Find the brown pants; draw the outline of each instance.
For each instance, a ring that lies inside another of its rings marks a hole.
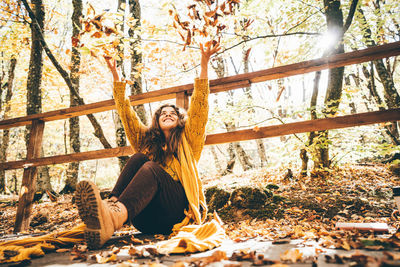
[[[171,232],[173,225],[183,220],[185,216],[183,211],[188,208],[188,201],[183,187],[180,182],[175,181],[158,163],[151,161],[143,153],[137,153],[130,158],[121,173],[114,188],[111,193],[112,196],[116,196],[126,207],[128,211],[128,220],[139,230],[144,233],[158,233],[167,234]]]

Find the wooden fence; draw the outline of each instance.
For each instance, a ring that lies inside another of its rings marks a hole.
[[[110,99],[105,101],[32,115],[0,121],[0,129],[4,129],[32,124],[32,129],[27,150],[27,156],[25,160],[12,161],[0,163],[0,169],[8,170],[24,168],[22,184],[16,222],[15,231],[28,228],[29,218],[34,191],[34,184],[37,171],[35,167],[40,166],[121,156],[132,154],[132,149],[128,146],[62,155],[46,157],[40,157],[45,122],[64,119],[72,117],[86,115],[115,109],[114,100]],[[261,82],[290,76],[366,62],[398,55],[400,54],[400,42],[394,42],[388,44],[351,52],[263,70],[218,79],[210,80],[210,93],[216,93],[249,86],[253,83]],[[280,125],[261,127],[255,131],[251,129],[208,135],[206,139],[206,145],[216,144],[270,137],[298,133],[358,126],[362,125],[395,121],[400,120],[400,108],[388,110],[356,114],[316,120],[311,120]],[[193,84],[187,84],[141,94],[129,97],[132,105],[155,102],[175,98],[177,105],[187,108],[190,96],[193,89]]]

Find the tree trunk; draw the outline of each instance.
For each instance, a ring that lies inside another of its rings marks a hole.
[[[336,40],[330,48],[326,51],[325,55],[332,55],[342,53],[344,52],[344,46],[342,41],[344,32],[343,15],[341,7],[340,0],[324,0],[325,13],[328,31],[336,36]],[[323,112],[325,116],[334,116],[338,109],[341,98],[343,81],[344,67],[339,67],[341,68],[330,69],[328,76],[328,84],[324,104],[325,106]],[[314,167],[319,168],[327,168],[330,166],[329,151],[329,131],[321,131],[317,143],[318,150],[317,155],[317,161]]]
[[[137,51],[138,50],[133,49],[141,44],[141,38],[140,34],[137,34],[137,30],[136,28],[141,26],[141,9],[140,5],[139,0],[129,0],[130,13],[133,19],[137,19],[137,21],[134,29],[129,29],[129,34],[130,38],[135,38],[135,29],[136,31],[136,35],[137,40],[131,42],[131,75],[130,79],[134,82],[131,86],[131,94],[135,95],[143,93],[142,82],[142,77],[140,68],[142,64],[142,54]],[[134,107],[134,109],[143,123],[147,124],[146,112],[143,104]]]
[[[26,110],[28,115],[40,113],[42,108],[41,101],[41,81],[43,65],[43,60],[42,55],[43,49],[39,34],[32,22],[30,25],[31,31],[31,49],[28,76],[27,79],[27,103]],[[24,170],[23,180],[21,186],[19,201],[14,229],[14,232],[18,232],[26,230],[29,228],[29,217],[31,213],[34,194],[36,190],[37,169],[35,167],[31,167]],[[42,139],[44,123],[39,121],[33,124],[26,126],[25,135],[27,150],[27,156],[40,156],[41,148],[37,147],[42,144]],[[33,10],[38,26],[43,30],[45,14],[44,7],[42,0],[32,0]],[[36,143],[35,151],[29,151],[32,150]]]
[[[376,69],[381,82],[384,89],[384,97],[386,106],[390,109],[392,108],[396,108],[400,107],[400,97],[394,84],[393,77],[388,69],[385,65],[382,59],[373,61],[374,65]],[[370,28],[364,15],[363,10],[359,7],[360,18],[360,22],[362,29],[363,37],[367,46],[367,47],[371,47],[376,46],[376,44],[372,37],[372,33]],[[392,141],[394,139],[399,140],[399,131],[397,122],[392,122],[390,126],[390,135],[393,136]]]
[[[218,157],[216,149],[215,150],[216,146],[214,145],[212,145],[211,148],[211,152],[213,156],[214,162],[214,164],[218,173],[218,174],[222,175],[223,172],[220,160]],[[218,106],[218,94],[216,94],[214,100],[214,104],[217,108]]]
[[[300,153],[300,157],[302,161],[302,166],[301,173],[302,177],[307,175],[308,167],[308,162],[309,158],[307,155],[307,151],[312,154],[312,159],[313,159],[315,163],[317,161],[316,152],[312,145],[313,145],[315,137],[317,136],[317,132],[310,132],[308,136],[308,141],[306,144],[306,148],[301,149]],[[320,79],[321,75],[321,71],[316,71],[315,74],[313,89],[313,90],[310,102],[310,114],[311,120],[314,120],[318,118],[316,109],[318,96]]]
[[[210,149],[214,160],[215,166],[219,175],[220,174],[222,173],[222,169],[217,153],[214,145],[210,146]]]
[[[266,153],[264,145],[262,139],[257,139],[255,140],[260,161],[260,167],[264,167],[264,164],[268,163],[267,162]],[[242,54],[244,69],[244,73],[248,73],[249,71],[249,59],[250,51],[252,50],[248,49],[249,50],[244,49]],[[246,95],[249,100],[251,100],[251,103],[253,103],[253,98],[251,88],[249,85],[248,87],[244,88],[245,95]],[[248,111],[254,115],[255,115],[255,109],[253,108]]]
[[[80,84],[80,73],[79,75],[81,56],[79,50],[74,46],[72,47],[71,62],[71,67],[70,76],[72,84],[77,94],[79,94]],[[60,193],[70,193],[75,191],[76,185],[78,181],[79,169],[79,162],[70,162],[68,166],[66,173],[66,178],[64,187]],[[74,117],[69,119],[69,131],[70,151],[74,153],[80,152],[80,126],[79,117]],[[82,0],[72,0],[73,8],[73,13],[71,18],[72,24],[72,37],[79,39],[79,35],[81,26],[82,8]],[[79,104],[78,100],[76,96],[70,93],[70,107],[78,106]]]
[[[237,157],[242,165],[243,170],[247,170],[254,167],[245,151],[242,147],[239,142],[235,142],[229,146],[228,150],[229,158],[226,169],[223,175],[227,173],[231,173]],[[216,66],[212,66],[216,73],[219,79],[225,77],[225,63],[221,57],[217,57],[215,60]],[[236,127],[233,123],[229,122],[224,124],[228,132],[231,131],[235,131]],[[227,102],[227,106],[233,106],[233,96],[231,91],[227,91],[229,97]],[[233,156],[232,153],[236,153],[236,156]]]
[[[368,81],[368,85],[367,85],[370,94],[375,101],[376,105],[377,106],[379,110],[385,110],[383,101],[382,100],[377,91],[375,83],[375,78],[373,64],[371,65],[371,69],[370,73],[366,67],[367,66],[362,66],[364,75]],[[392,131],[393,128],[396,127],[396,122],[394,122],[389,125],[385,125],[385,132],[389,137],[394,145],[400,145],[400,141],[399,138],[394,135]]]
[[[42,108],[41,97],[41,87],[42,79],[41,81],[43,66],[43,50],[41,42],[37,32],[31,24],[31,47],[29,67],[28,75],[27,80],[27,99],[26,114],[29,115],[41,113]],[[32,3],[34,7],[34,13],[37,21],[40,27],[43,28],[45,15],[44,8],[42,0],[33,0]],[[30,133],[31,125],[26,125],[25,136],[26,145],[28,145],[28,140]]]
[[[26,111],[27,115],[41,113],[42,108],[41,99],[41,81],[43,65],[43,59],[42,55],[43,49],[37,32],[31,24],[31,49],[29,67],[28,75],[27,80],[27,104]],[[32,2],[34,9],[34,14],[39,25],[43,30],[44,24],[44,19],[45,15],[42,0],[33,0]],[[30,132],[31,127],[29,124],[26,128],[25,140],[27,140]]]
[[[254,166],[251,162],[251,160],[239,142],[234,142],[233,145],[234,150],[241,165],[244,171],[245,171],[255,167]],[[230,123],[225,123],[225,126],[228,132],[235,131],[236,131],[236,126],[232,123],[228,122]]]
[[[233,168],[235,164],[236,160],[236,156],[234,148],[234,143],[229,143],[228,150],[229,159],[227,160],[227,164],[225,169],[223,173],[222,172],[222,176],[229,174],[233,172]]]
[[[42,167],[38,167],[38,172],[37,185],[36,183],[37,188],[37,192],[45,193],[47,191],[54,193],[54,191],[51,184],[50,179],[49,169],[51,169],[47,166],[40,166]]]
[[[112,110],[113,118],[115,129],[116,145],[119,147],[123,147],[127,145],[125,131],[118,113],[117,110]],[[121,172],[129,158],[128,156],[119,156],[118,159],[120,170]],[[125,9],[122,8],[124,3],[125,6],[125,1],[118,0],[118,9],[119,11],[124,13],[125,15]],[[125,73],[124,68],[123,60],[121,59],[122,60],[117,60],[117,65],[122,71],[122,72],[123,77]],[[124,54],[124,48],[121,46],[118,47],[119,53],[120,55]],[[125,23],[123,23],[122,26],[122,32],[124,32]],[[124,15],[124,20],[126,19]]]
[[[9,69],[8,74],[8,79],[6,89],[6,96],[4,104],[5,108],[3,118],[4,120],[9,118],[9,114],[11,107],[9,102],[10,102],[13,92],[13,84],[15,73],[16,62],[17,62],[16,58],[12,58],[10,61]],[[7,151],[9,144],[9,129],[4,129],[3,131],[3,135],[1,144],[0,149],[0,162],[6,162],[7,160]],[[0,170],[0,192],[5,192],[6,190],[6,183],[5,170]]]

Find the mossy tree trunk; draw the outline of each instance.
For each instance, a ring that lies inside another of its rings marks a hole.
[[[337,37],[331,48],[325,52],[326,55],[333,55],[345,52],[344,51],[344,46],[342,42],[343,36],[343,15],[340,0],[324,0],[325,13],[327,24],[327,28],[328,32]],[[337,113],[341,98],[343,81],[344,67],[329,69],[327,90],[324,102],[324,107],[323,112],[326,117],[333,116]],[[313,139],[316,141],[317,151],[316,159],[313,166],[319,169],[330,167],[329,148],[329,131],[320,131],[317,139]]]
[[[377,91],[376,85],[375,82],[375,77],[373,64],[372,64],[369,72],[366,66],[362,66],[364,75],[368,81],[367,87],[368,87],[370,95],[371,95],[375,102],[375,103],[379,110],[385,110],[385,104],[379,95]],[[396,124],[397,123],[392,123],[389,125],[385,125],[385,132],[390,139],[391,139],[392,143],[396,145],[400,145],[400,141],[398,137],[395,134],[396,132],[393,133],[393,129]]]
[[[373,62],[381,83],[384,89],[384,101],[380,100],[382,106],[386,105],[387,109],[396,108],[400,107],[400,97],[395,86],[392,73],[390,72],[391,67],[389,62],[385,67],[384,60],[381,59],[373,61]],[[361,7],[358,9],[360,14],[359,18],[362,31],[363,35],[363,39],[367,47],[371,47],[376,46],[376,43],[372,37],[372,32],[363,11]],[[390,126],[388,127],[392,141],[395,145],[399,143],[399,131],[397,122],[392,122]],[[380,9],[378,4],[376,7],[377,9],[375,13],[380,14]],[[379,100],[375,97],[379,95],[375,92],[371,92],[375,94],[374,99]]]

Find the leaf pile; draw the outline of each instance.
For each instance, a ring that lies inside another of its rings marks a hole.
[[[284,177],[288,170],[278,170],[264,169],[247,172],[239,176],[225,176],[219,180],[207,178],[204,179],[206,189],[214,187],[214,200],[218,198],[220,203],[208,205],[219,212],[227,207],[235,207],[237,210],[234,216],[240,216],[240,221],[232,220],[224,225],[227,234],[236,244],[245,242],[251,239],[262,242],[271,242],[274,246],[294,241],[298,244],[315,246],[315,256],[305,256],[300,249],[291,249],[284,252],[277,258],[270,259],[261,252],[249,249],[236,251],[230,256],[223,251],[216,252],[211,257],[195,258],[176,262],[174,266],[206,266],[218,261],[225,266],[240,266],[242,261],[250,262],[254,265],[272,265],[279,266],[296,263],[314,263],[319,254],[324,253],[329,249],[350,250],[364,249],[385,252],[384,257],[356,254],[349,256],[327,254],[325,261],[338,263],[342,262],[361,265],[370,263],[387,264],[398,263],[400,256],[395,251],[400,250],[400,232],[394,231],[400,227],[399,220],[391,215],[395,207],[392,197],[391,187],[400,185],[399,177],[390,172],[385,165],[366,166],[352,165],[336,169],[324,177],[313,178],[309,177],[301,178],[294,174],[290,179]],[[164,266],[162,262],[169,256],[158,253],[151,245],[165,236],[155,236],[149,239],[131,235],[130,239],[125,239],[121,247],[104,248],[102,252],[94,255],[89,255],[84,246],[76,247],[70,250],[71,260],[104,263],[119,263],[123,266],[136,266],[140,263],[150,266]],[[35,204],[33,210],[36,227],[29,233],[67,229],[80,223],[76,209],[72,204],[70,195],[59,197],[55,203],[49,199]],[[347,231],[335,229],[335,222],[380,222],[389,224],[390,233],[386,235],[378,235],[372,232]],[[9,235],[12,231],[16,207],[14,201],[1,202],[1,235]],[[260,219],[251,216],[255,214],[247,211],[267,208],[272,200],[278,201],[274,208],[279,210],[280,216],[265,217]]]

